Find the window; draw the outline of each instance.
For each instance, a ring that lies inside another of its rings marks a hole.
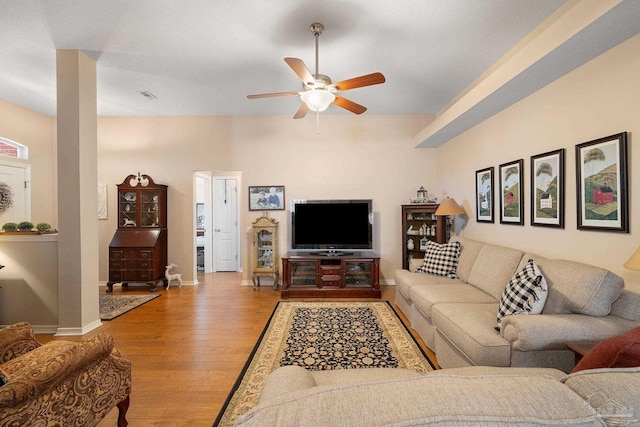
[[[28,148],[25,146],[9,139],[0,137],[0,155],[3,156],[24,159],[28,159]]]

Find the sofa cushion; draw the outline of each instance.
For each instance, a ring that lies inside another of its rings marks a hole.
[[[605,316],[609,314],[612,304],[620,294],[624,285],[623,279],[608,270],[583,263],[565,260],[553,260],[532,254],[526,254],[522,260],[533,259],[546,279],[549,286],[549,290],[543,313],[576,313],[594,316]]]
[[[411,289],[411,299],[416,309],[427,319],[431,319],[432,315],[431,313],[433,305],[441,303],[450,303],[455,302],[466,303],[496,303],[495,299],[486,293],[471,285],[465,284],[453,284],[446,286],[416,286]]]
[[[454,284],[463,284],[463,282],[458,279],[452,279],[447,277],[416,273],[401,269],[395,271],[394,277],[396,284],[396,290],[402,294],[406,299],[411,300],[411,289],[416,286],[421,286],[440,285],[445,284],[449,285]]]
[[[528,314],[541,314],[547,297],[547,285],[546,281],[533,260],[529,259],[522,269],[516,272],[503,291],[499,306],[497,318],[497,323],[499,327],[503,317],[508,315],[525,313]]]
[[[469,282],[469,275],[480,250],[485,243],[470,239],[465,238],[461,236],[452,236],[449,241],[452,242],[459,242],[461,246],[460,256],[458,261],[457,274],[459,278],[465,282]]]
[[[522,252],[518,250],[497,245],[485,244],[480,249],[469,275],[468,283],[478,287],[492,296],[499,302],[503,290],[510,279],[518,267],[522,256]]]
[[[6,327],[0,331],[0,363],[6,362],[16,357],[26,353],[40,346],[40,343],[37,342],[35,338],[34,332],[30,324],[26,322],[21,322]]]
[[[601,419],[608,425],[637,425],[640,414],[640,368],[618,368],[616,369],[603,369],[585,370],[571,374],[562,380],[564,384],[585,400],[598,414]]]
[[[592,348],[580,361],[571,372],[576,372],[587,369],[629,367],[640,367],[640,326],[627,332],[602,341]]]
[[[446,426],[490,425],[556,425],[591,426],[601,425],[594,410],[585,404],[583,400],[557,380],[538,376],[484,376],[425,375],[420,377],[337,386],[314,387],[306,390],[289,393],[285,388],[239,417],[236,422],[236,426],[338,426],[355,425],[378,426],[402,425],[409,426],[425,425]]]
[[[433,274],[439,276],[443,276],[455,279],[458,278],[456,272],[460,250],[460,242],[454,242],[445,244],[441,244],[428,240],[423,263],[415,272],[422,273]]]
[[[498,305],[497,303],[486,304],[474,303],[442,303],[432,306],[432,322],[438,330],[440,335],[444,337],[476,365],[499,366],[510,366],[511,350],[510,343],[494,331],[495,321],[495,315]],[[439,349],[435,348],[436,355]]]

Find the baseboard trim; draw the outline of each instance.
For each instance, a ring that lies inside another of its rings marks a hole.
[[[56,332],[53,336],[81,336],[86,334],[102,326],[102,323],[99,319],[89,324],[81,327],[63,328],[58,327]]]

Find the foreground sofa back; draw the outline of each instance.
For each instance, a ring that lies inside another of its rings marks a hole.
[[[122,357],[114,347],[113,337],[103,333],[81,342],[55,341],[42,345],[36,341],[31,326],[27,323],[20,323],[0,330],[0,375],[2,379],[0,389],[0,427],[41,425],[78,426],[94,426],[115,407],[119,408],[118,426],[123,427],[127,425],[126,416],[131,388],[131,363]]]
[[[602,268],[568,260],[553,260],[514,249],[455,236],[450,240],[460,242],[461,248],[456,279],[400,270],[396,271],[396,303],[425,342],[436,353],[440,367],[451,368],[478,365],[505,366],[553,367],[568,372],[574,367],[574,354],[567,346],[568,342],[587,341],[599,341],[625,332],[640,325],[640,295],[623,289],[624,283],[622,278]],[[549,289],[543,312],[539,315],[509,315],[502,319],[500,331],[496,333],[498,307],[501,294],[512,276],[524,266],[532,258],[546,279]],[[415,271],[417,259],[411,267]]]
[[[369,426],[400,425],[466,426],[473,425],[566,425],[579,426],[626,425],[640,418],[640,368],[630,368],[584,371],[566,376],[561,371],[537,368],[495,368],[477,367],[436,371],[427,374],[407,373],[400,369],[358,369],[350,373],[325,371],[313,372],[294,365],[275,370],[269,376],[258,405],[239,418],[237,426],[334,426],[365,425]]]

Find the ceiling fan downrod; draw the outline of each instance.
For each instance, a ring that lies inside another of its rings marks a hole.
[[[319,79],[319,35],[324,31],[324,26],[320,23],[314,23],[310,25],[310,31],[314,34],[315,38],[315,70],[314,79]]]

